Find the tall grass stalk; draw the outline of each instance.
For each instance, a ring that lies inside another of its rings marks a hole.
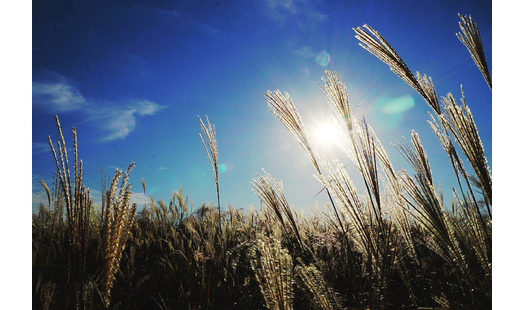
[[[89,189],[82,184],[82,161],[78,162],[78,149],[76,128],[72,129],[74,156],[74,180],[71,179],[70,169],[65,139],[62,133],[61,126],[57,115],[55,118],[60,139],[57,144],[60,161],[58,158],[50,136],[48,138],[49,143],[54,157],[60,182],[61,191],[65,201],[67,215],[68,235],[69,244],[68,251],[68,277],[70,296],[75,295],[75,303],[80,304],[82,303],[81,295],[88,294],[84,289],[87,283],[86,272],[88,242],[91,236],[91,227],[89,223],[92,205],[92,199],[89,193]]]
[[[199,119],[202,132],[204,135],[204,139],[200,133],[199,135],[202,143],[206,151],[209,161],[211,165],[215,182],[217,198],[218,208],[219,224],[221,220],[220,200],[219,181],[219,172],[218,167],[219,163],[218,158],[218,152],[215,126],[210,124],[210,123],[208,118],[206,114],[207,127],[198,115],[197,118]]]

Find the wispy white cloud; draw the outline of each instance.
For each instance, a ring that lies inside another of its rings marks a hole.
[[[198,31],[204,34],[215,38],[219,36],[220,34],[220,30],[217,28],[205,23],[193,23],[193,27]]]
[[[81,111],[84,120],[92,122],[99,129],[101,134],[100,141],[109,141],[117,139],[123,139],[136,128],[136,117],[152,115],[166,107],[147,100],[133,100],[125,102],[104,102],[88,99],[83,96],[79,90],[64,79],[58,82],[45,83],[33,82],[33,105],[45,106],[47,111],[54,113],[76,111]],[[45,150],[43,143],[38,144],[33,144],[33,151]]]
[[[293,53],[298,56],[302,58],[307,58],[314,57],[315,55],[315,54],[309,46],[301,46],[303,47],[299,49],[294,51]]]
[[[32,88],[33,102],[42,105],[56,113],[57,112],[66,112],[80,109],[87,104],[86,100],[76,88],[63,82],[57,83],[33,83]]]
[[[89,120],[93,121],[104,133],[100,140],[103,141],[108,141],[125,138],[127,135],[135,129],[137,116],[153,115],[166,107],[147,100],[126,102],[121,105],[111,104],[111,103],[89,109]]]
[[[40,183],[39,184],[40,176],[41,175],[36,174],[32,174],[32,191],[37,191],[42,189]]]
[[[32,147],[32,153],[34,154],[39,153],[48,152],[52,149],[50,149],[50,145],[48,143],[38,142],[34,142],[33,140]]]
[[[313,1],[309,0],[302,0],[298,1],[288,0],[265,0],[265,14],[277,22],[282,26],[284,21],[288,17],[302,17],[306,18],[311,21],[319,21],[327,19],[327,15],[323,14],[317,10],[314,6],[317,2],[313,3]]]
[[[137,209],[141,209],[141,205],[143,208],[144,204],[149,204],[150,200],[150,196],[146,193],[146,195],[144,195],[144,193],[140,191],[141,192],[132,192],[131,194],[130,201],[131,205],[132,203],[136,203],[137,205]]]
[[[170,9],[162,9],[150,7],[149,8],[144,6],[142,10],[147,10],[157,16],[162,18],[167,17],[171,21],[175,21],[185,26],[189,26],[193,30],[199,33],[212,37],[218,37],[223,33],[220,29],[208,23],[202,22],[188,14],[178,10]]]

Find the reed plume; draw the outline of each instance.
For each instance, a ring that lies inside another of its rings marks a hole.
[[[311,147],[307,133],[301,117],[296,108],[292,100],[286,91],[284,95],[278,90],[272,92],[268,90],[265,94],[265,98],[271,113],[277,117],[299,143],[306,153],[318,173],[321,173],[315,156]]]
[[[461,86],[462,96],[461,100],[462,105],[459,107],[452,95],[448,94],[447,98],[442,98],[445,114],[441,118],[441,122],[453,136],[466,156],[473,169],[480,184],[481,188],[487,199],[487,204],[492,205],[492,180],[490,171],[486,157],[484,153],[484,148],[482,143],[472,114],[466,102],[463,90]]]
[[[459,25],[462,33],[456,33],[457,37],[464,45],[470,53],[473,60],[481,72],[488,85],[491,90],[492,88],[491,78],[485,56],[481,37],[479,28],[477,22],[476,24],[470,14],[468,17],[464,16],[459,13],[460,20]]]
[[[325,89],[319,84],[317,83],[326,95],[326,99],[335,112],[339,120],[344,126],[349,134],[353,129],[353,120],[350,107],[349,99],[346,86],[342,81],[339,75],[335,72],[330,71],[326,69],[327,81],[323,76],[322,79],[325,84]]]

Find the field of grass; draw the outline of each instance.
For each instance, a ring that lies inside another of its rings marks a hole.
[[[46,201],[32,217],[32,249],[33,309],[377,309],[416,308],[447,309],[490,309],[492,301],[492,179],[476,125],[462,93],[459,102],[450,94],[439,100],[430,77],[412,72],[378,32],[366,25],[354,29],[362,46],[384,62],[424,98],[431,109],[429,123],[449,158],[459,185],[453,192],[452,206],[445,206],[441,189],[433,181],[429,160],[417,133],[413,131],[410,140],[394,144],[416,174],[395,170],[373,129],[365,120],[352,115],[345,86],[336,72],[327,71],[322,88],[340,124],[339,145],[360,171],[365,188],[362,194],[358,192],[344,167],[337,162],[328,163],[314,152],[298,111],[288,94],[277,91],[265,93],[269,109],[293,135],[307,154],[332,202],[323,212],[306,217],[299,216],[286,200],[281,184],[269,174],[257,175],[252,184],[255,192],[263,203],[261,209],[242,212],[231,207],[221,209],[218,170],[218,150],[214,126],[201,120],[202,140],[214,173],[218,205],[193,206],[181,188],[174,192],[169,202],[151,199],[143,208],[129,202],[131,193],[128,178],[134,163],[124,172],[118,170],[110,180],[102,180],[103,199],[101,208],[96,208],[86,187],[82,184],[82,161],[78,159],[76,133],[73,128],[74,159],[67,158],[65,143],[58,117],[56,119],[60,138],[56,146],[49,140],[58,169],[52,185],[41,183]],[[462,33],[456,34],[468,49],[491,89],[491,80],[484,56],[478,28],[470,17],[460,16]],[[470,164],[473,174],[467,174],[465,164]]]

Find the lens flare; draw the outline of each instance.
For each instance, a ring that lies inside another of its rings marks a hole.
[[[229,173],[233,171],[235,166],[236,165],[232,162],[230,161],[226,161],[218,165],[218,169],[219,173],[225,173],[225,172]]]
[[[329,64],[330,60],[330,54],[325,51],[322,51],[317,54],[315,59],[316,63],[320,65],[321,66],[326,66]]]
[[[410,95],[405,95],[400,97],[399,97],[389,101],[382,108],[382,112],[388,114],[399,114],[407,111],[411,109],[415,106],[415,102],[413,97]]]

